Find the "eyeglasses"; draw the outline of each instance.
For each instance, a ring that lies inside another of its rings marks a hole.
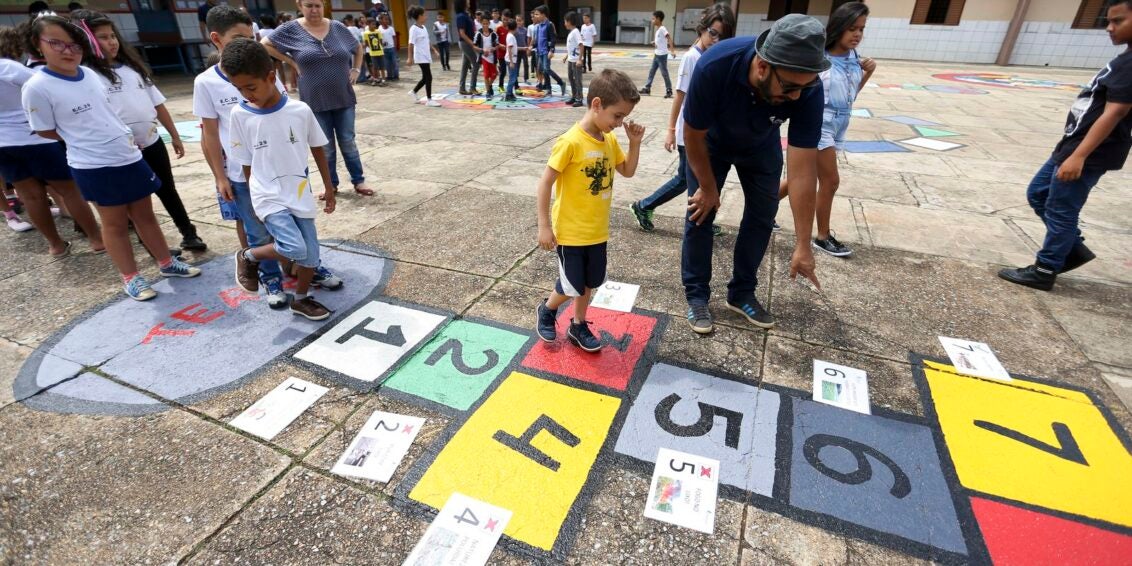
[[[780,84],[783,95],[789,94],[818,86],[821,82],[820,76],[807,83],[800,84],[784,81],[778,73],[776,67],[771,66],[772,73]]]
[[[64,42],[64,41],[53,39],[47,39],[41,38],[40,41],[47,44],[53,52],[62,54],[68,52],[78,55],[83,54],[83,45],[79,43]]]

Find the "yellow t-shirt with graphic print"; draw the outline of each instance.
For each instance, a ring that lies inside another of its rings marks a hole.
[[[373,57],[383,56],[383,38],[380,29],[370,30],[367,28],[362,32],[363,40],[363,45],[367,47],[369,55]]]
[[[551,153],[548,166],[559,172],[555,188],[555,199],[551,210],[552,228],[559,245],[570,246],[586,246],[606,242],[609,237],[609,224],[615,167],[625,161],[626,157],[613,133],[605,134],[603,140],[596,139],[585,131],[579,124],[575,124],[572,128],[559,137]]]

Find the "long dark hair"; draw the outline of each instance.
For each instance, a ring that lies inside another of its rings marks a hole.
[[[116,59],[140,74],[146,86],[153,84],[152,72],[131,44],[127,42],[114,22],[104,14],[96,11],[83,9],[72,11],[69,16],[71,21],[77,23],[83,21],[92,34],[97,33],[98,28],[110,26],[119,44],[119,50]],[[92,53],[91,57],[96,59],[97,55]],[[115,79],[115,83],[120,82]]]
[[[858,18],[869,15],[869,8],[862,2],[848,2],[837,8],[831,15],[828,21],[826,32],[826,43],[825,48],[827,51],[831,48],[837,45],[845,31],[849,29]]]
[[[696,30],[698,35],[703,33],[717,21],[721,21],[723,30],[720,35],[720,40],[727,39],[733,37],[736,26],[736,17],[729,4],[720,2],[704,9],[700,21],[697,26]]]
[[[25,37],[25,48],[32,56],[45,59],[43,52],[40,48],[40,38],[44,30],[49,26],[58,26],[68,34],[73,42],[80,45],[83,51],[83,63],[91,68],[115,84],[119,82],[117,76],[106,60],[94,56],[93,48],[87,35],[81,27],[58,15],[51,14],[38,16],[27,29]]]

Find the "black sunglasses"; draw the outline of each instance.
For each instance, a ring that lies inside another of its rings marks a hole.
[[[821,84],[821,79],[818,77],[811,81],[805,84],[800,84],[784,81],[778,73],[777,69],[772,65],[771,67],[772,73],[780,84],[784,95],[812,88]]]

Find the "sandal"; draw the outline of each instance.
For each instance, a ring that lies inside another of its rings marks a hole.
[[[354,191],[359,194],[363,196],[372,196],[376,193],[367,187],[363,184],[355,185],[354,187]]]
[[[57,259],[61,259],[66,257],[70,255],[72,246],[72,243],[68,241],[65,244],[63,251],[56,253],[49,253],[50,256]]]

